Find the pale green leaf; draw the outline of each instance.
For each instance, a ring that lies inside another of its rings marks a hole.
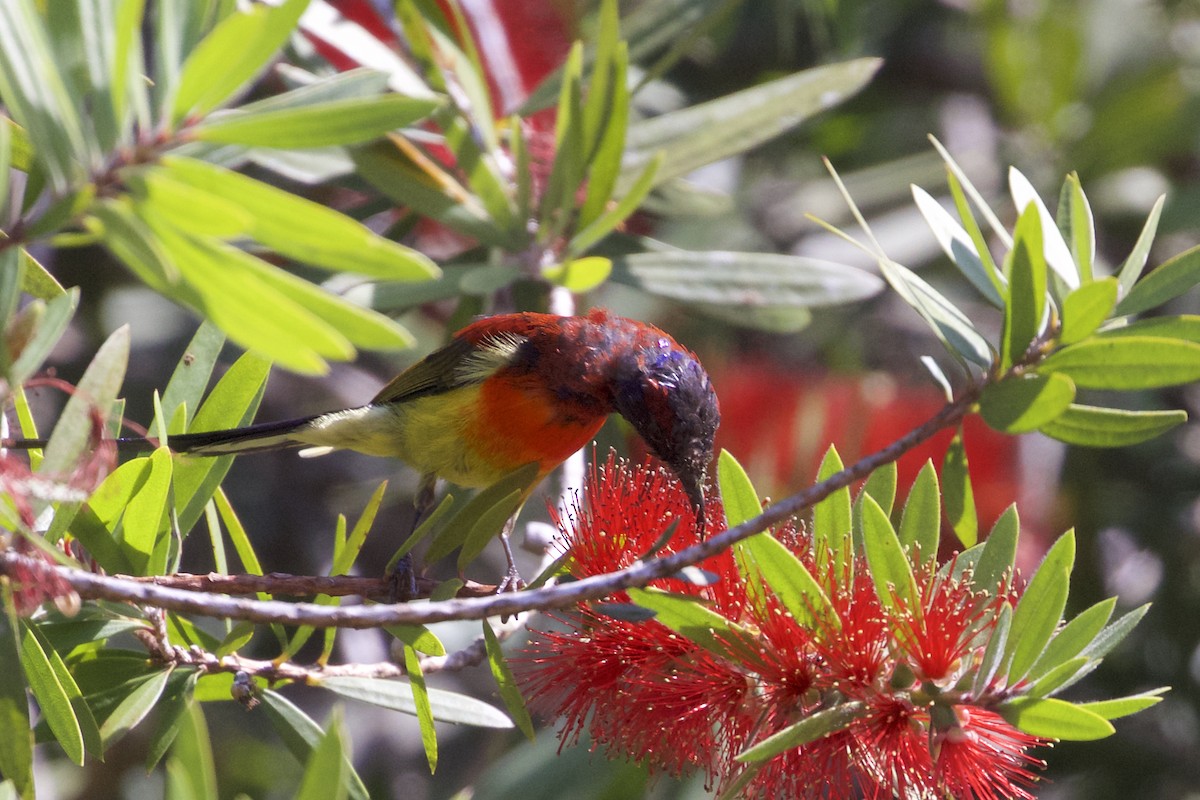
[[[1007,671],[1009,685],[1014,685],[1025,679],[1034,664],[1042,655],[1061,619],[1069,590],[1070,576],[1075,556],[1075,539],[1073,531],[1067,531],[1048,551],[1023,593],[1014,613],[1013,626],[1006,653]]]
[[[1024,433],[1040,429],[1061,415],[1075,398],[1075,386],[1068,376],[1058,373],[1052,373],[1047,375],[1012,375],[997,383],[988,384],[984,389],[980,401],[980,412],[983,418],[993,429],[1010,434]]]
[[[1058,338],[1059,342],[1064,345],[1069,345],[1089,337],[1112,313],[1116,303],[1118,288],[1117,279],[1110,277],[1086,283],[1070,293],[1063,302],[1062,319],[1062,328]]]
[[[1113,726],[1101,716],[1092,710],[1054,698],[1017,697],[1000,705],[998,709],[1002,716],[1013,725],[1026,733],[1051,739],[1081,741],[1089,741],[1104,738],[1115,732]]]
[[[1188,415],[1186,411],[1130,411],[1073,404],[1061,415],[1041,428],[1042,433],[1069,444],[1109,448],[1132,445],[1154,438],[1187,421]]]
[[[416,710],[410,686],[400,681],[360,677],[331,677],[321,680],[318,684],[342,696],[409,714],[415,714]],[[492,706],[465,695],[430,688],[428,695],[434,718],[438,721],[493,728],[511,728],[514,724],[508,717]]]
[[[1063,373],[1082,388],[1128,390],[1151,389],[1200,381],[1200,344],[1182,340],[1151,336],[1130,335],[1105,338],[1097,336],[1059,350],[1044,360],[1037,368],[1039,373]]]
[[[436,101],[389,94],[376,97],[335,99],[325,103],[262,111],[241,110],[211,117],[191,130],[191,135],[200,140],[219,143],[289,149],[300,149],[361,144],[377,139],[390,131],[407,126],[431,114],[439,106]]]

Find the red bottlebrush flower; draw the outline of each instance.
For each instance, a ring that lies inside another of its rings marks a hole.
[[[606,614],[603,606],[584,606],[560,619],[560,627],[533,632],[528,651],[515,665],[532,707],[562,717],[562,744],[575,743],[583,732],[611,756],[637,759],[670,774],[699,769],[719,788],[727,788],[747,770],[744,793],[751,797],[842,798],[959,798],[987,800],[1009,795],[1026,799],[1039,762],[1026,752],[1045,741],[1016,730],[983,705],[1001,698],[973,698],[944,685],[975,661],[975,652],[1000,603],[973,591],[968,574],[957,578],[918,569],[918,609],[885,608],[864,560],[814,559],[810,538],[787,527],[779,537],[825,591],[838,626],[819,614],[810,626],[795,619],[771,591],[762,592],[740,574],[733,553],[709,559],[701,566],[721,578],[715,585],[699,586],[676,578],[659,581],[659,588],[691,595],[740,629],[753,643],[716,652],[652,619]],[[627,567],[658,545],[673,553],[698,541],[690,504],[670,474],[646,466],[634,467],[611,458],[593,469],[572,513],[556,515],[576,576],[598,575]],[[823,710],[841,707],[854,703],[841,725],[757,764],[739,764],[737,755]],[[663,544],[663,534],[677,521],[675,535]],[[628,602],[623,592],[609,602]]]
[[[1027,789],[1037,780],[1031,768],[1043,769],[1046,763],[1027,754],[1030,748],[1049,745],[1048,741],[1021,731],[990,710],[966,706],[956,708],[959,725],[939,735],[934,770],[939,786],[950,796],[964,800],[1001,800],[1006,798],[1035,799]]]

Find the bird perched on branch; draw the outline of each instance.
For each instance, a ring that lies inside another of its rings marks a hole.
[[[480,319],[457,332],[449,343],[398,375],[365,406],[286,421],[262,423],[235,429],[174,435],[168,440],[172,450],[206,457],[294,447],[353,450],[371,455],[399,458],[426,476],[436,476],[466,487],[488,486],[527,463],[536,462],[540,479],[594,438],[609,414],[620,413],[679,479],[703,526],[705,478],[719,421],[718,401],[707,374],[695,356],[659,328],[595,309],[585,317],[519,313]],[[38,444],[27,440],[8,444],[29,447]]]

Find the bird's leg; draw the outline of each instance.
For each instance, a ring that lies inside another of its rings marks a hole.
[[[416,576],[411,551],[402,557],[385,577],[389,586],[389,594],[393,602],[408,602],[416,597]],[[416,530],[435,505],[436,489],[436,475],[429,474],[423,476],[413,500],[414,512],[409,536]]]
[[[510,542],[510,536],[516,524],[518,514],[514,513],[505,524],[500,534],[500,538],[507,561],[507,571],[504,578],[497,587],[496,593],[499,594],[508,591],[516,591],[524,587],[524,582],[521,578],[516,566]]]

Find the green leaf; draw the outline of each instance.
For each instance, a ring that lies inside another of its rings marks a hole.
[[[852,526],[852,506],[849,488],[844,488],[834,492],[815,505],[813,513],[813,546],[818,565],[822,564],[832,557],[834,565],[841,564],[846,543],[851,534]],[[824,457],[817,473],[817,484],[825,481],[842,470],[844,466],[835,448],[831,445]]]
[[[110,252],[141,280],[153,289],[170,296],[180,281],[179,272],[168,253],[146,223],[134,214],[131,202],[126,198],[105,200],[93,204],[89,210],[90,216],[84,222],[91,230],[99,226],[101,242]]]
[[[84,750],[95,758],[103,758],[103,747],[98,725],[78,686],[59,653],[52,647],[38,626],[25,623],[22,641],[23,662],[30,685],[49,726],[68,755],[77,764],[82,766]],[[40,676],[36,682],[31,669]]]
[[[1128,390],[1150,389],[1189,383],[1200,380],[1200,344],[1181,340],[1151,336],[1130,335],[1105,338],[1096,336],[1057,351],[1037,367],[1039,374],[1061,373],[1072,379],[1081,388]]]
[[[411,124],[428,116],[438,107],[438,101],[389,94],[375,97],[339,99],[324,103],[264,111],[238,111],[209,118],[191,130],[191,135],[200,141],[287,149],[299,149],[360,144],[378,139],[388,132]]]
[[[1003,664],[1012,622],[1012,606],[1003,602],[997,615],[973,681],[973,691],[977,694],[986,693]]]
[[[1079,655],[1087,645],[1091,643],[1107,623],[1116,604],[1116,598],[1110,598],[1093,605],[1079,614],[1057,632],[1029,673],[1030,680],[1035,680]]]
[[[916,609],[918,602],[918,591],[909,560],[886,513],[870,495],[864,495],[862,505],[863,541],[866,558],[878,596],[885,607],[899,610]]]
[[[1099,662],[1081,656],[1065,660],[1036,678],[1032,675],[1028,678],[1031,683],[1026,694],[1031,697],[1046,697],[1054,694],[1069,685],[1074,683],[1097,667]]]
[[[1002,342],[1001,369],[1006,370],[1014,364],[1023,361],[1027,350],[1040,333],[1046,301],[1047,266],[1043,248],[1043,231],[1038,208],[1032,204],[1023,210],[1014,231],[1014,246],[1010,252],[1005,271],[1009,281],[1009,293],[1005,307],[1004,332]]]
[[[189,710],[193,704],[195,688],[200,675],[198,670],[177,670],[172,676],[155,710],[159,720],[157,728],[150,741],[146,759],[146,768],[149,772],[156,766],[174,742],[188,715]],[[183,680],[174,680],[179,676]]]
[[[12,365],[9,371],[10,382],[14,385],[23,383],[42,367],[44,363],[65,332],[77,309],[79,298],[79,288],[74,287],[47,302],[32,336]],[[17,250],[10,249],[9,252],[16,256]]]
[[[810,714],[800,721],[762,740],[735,756],[735,760],[742,763],[748,763],[766,761],[789,750],[800,747],[830,734],[843,730],[867,713],[867,709],[862,702],[848,702]]]
[[[203,394],[226,339],[217,327],[206,321],[200,325],[185,349],[163,392],[161,402],[164,409],[176,409],[182,406],[189,412],[200,407]],[[167,424],[191,424],[190,416],[183,420],[169,419]]]
[[[236,195],[221,196],[203,191],[176,178],[167,170],[155,166],[125,173],[125,179],[137,204],[151,204],[157,214],[170,221],[173,226],[187,230],[189,234],[216,237],[226,241],[239,238],[249,233],[254,223],[253,215],[235,200]]]
[[[1007,721],[1026,733],[1051,739],[1081,741],[1089,741],[1104,738],[1115,732],[1113,726],[1100,715],[1084,707],[1054,698],[1019,697],[999,705],[998,710]]]
[[[167,174],[211,196],[228,198],[247,212],[253,221],[249,234],[282,255],[320,268],[350,272],[387,280],[418,281],[436,277],[441,273],[429,258],[418,252],[381,237],[359,222],[322,205],[232,171],[193,159],[174,156],[162,159]]]
[[[1049,550],[1024,591],[1014,613],[1013,626],[1006,653],[1008,682],[1011,687],[1022,681],[1045,650],[1062,617],[1069,590],[1070,577],[1075,557],[1075,539],[1073,531],[1067,531]]]
[[[978,520],[966,453],[963,441],[963,432],[960,426],[951,442],[944,457],[942,472],[943,494],[943,502],[946,515],[960,541],[967,547],[975,545],[978,538]]]
[[[1163,699],[1159,695],[1168,689],[1163,688],[1149,692],[1107,700],[1075,704],[1080,708],[1090,711],[1108,720],[1120,718],[1134,714],[1159,703]]]
[[[841,629],[841,622],[825,592],[797,556],[768,532],[762,532],[734,545],[740,568],[754,571],[798,623],[811,628],[819,624],[836,632]],[[750,576],[742,575],[748,581]]]
[[[92,164],[92,152],[84,135],[80,120],[50,43],[48,33],[34,2],[30,0],[14,0],[0,4],[0,94],[4,99],[6,110],[28,134],[28,141],[36,143],[33,155],[56,195],[63,195],[80,179],[83,166]]]
[[[1027,178],[1014,167],[1009,168],[1009,188],[1016,208],[1021,212],[1022,220],[1031,205],[1036,209],[1038,219],[1036,223],[1024,223],[1028,225],[1033,225],[1040,229],[1040,235],[1036,237],[1039,246],[1035,249],[1030,247],[1030,257],[1044,259],[1046,266],[1055,273],[1069,289],[1077,288],[1080,284],[1079,273],[1072,259],[1071,254],[1056,225],[1053,217]],[[1014,231],[1014,239],[1020,239],[1020,231]],[[1018,220],[1017,228],[1021,227],[1022,221]]]
[[[722,504],[726,517],[726,526],[732,528],[762,513],[762,505],[748,475],[733,455],[722,448],[718,460],[718,481]]]
[[[592,291],[607,280],[612,271],[612,261],[607,258],[594,256],[592,257],[578,258],[556,265],[541,269],[542,277],[576,294]]]
[[[1141,280],[1137,282],[1117,306],[1116,313],[1120,315],[1136,314],[1156,307],[1190,290],[1200,282],[1200,245],[1178,254],[1162,264]]]
[[[361,677],[331,677],[320,680],[318,684],[342,696],[409,714],[416,713],[411,687],[407,683],[391,680]],[[508,717],[492,706],[465,695],[434,689],[428,689],[429,699],[434,718],[439,721],[491,728],[511,728],[514,724]]]
[[[182,66],[172,107],[171,122],[176,123],[182,120],[200,118],[221,105],[260,73],[293,32],[301,15],[308,4],[308,0],[286,0],[278,6],[258,5],[228,15],[196,46]]]
[[[388,484],[386,480],[381,482],[369,499],[339,554],[334,560],[330,570],[330,575],[337,575],[348,574],[362,549],[366,538],[374,522],[385,495]]]
[[[107,419],[108,411],[112,408],[124,376],[129,354],[129,328],[126,324],[114,331],[97,351],[60,416],[38,472],[47,475],[62,475],[71,473],[87,447],[93,432],[92,414],[96,413]]]
[[[315,748],[323,736],[322,728],[300,709],[284,697],[273,690],[265,690],[262,694],[263,710],[287,748],[300,764],[306,764]],[[369,800],[369,795],[358,774],[346,760],[343,781],[347,788],[350,797],[356,800]]]
[[[23,799],[34,800],[33,750],[34,740],[21,655],[18,624],[12,604],[11,585],[6,581],[0,584],[2,603],[0,610],[0,730],[5,732],[0,738],[0,774],[14,785]]]
[[[1070,248],[1082,285],[1088,284],[1093,278],[1093,264],[1095,249],[1095,229],[1092,211],[1077,174],[1072,173],[1067,176],[1063,189],[1067,200],[1067,209],[1066,218],[1069,224],[1064,232],[1069,240]]]
[[[65,289],[47,270],[37,259],[33,258],[25,248],[19,249],[22,266],[22,290],[37,298],[48,301],[52,300],[65,293]],[[0,126],[4,121],[0,119]]]
[[[1128,336],[1147,336],[1183,340],[1200,344],[1200,315],[1172,315],[1153,317],[1132,322],[1123,326],[1107,328],[1095,337],[1102,340],[1117,339]]]
[[[1130,291],[1142,273],[1157,230],[1160,216],[1166,199],[1166,195],[1160,195],[1157,199],[1131,252],[1118,271],[1119,293],[1122,298],[1127,297]]]
[[[327,731],[316,744],[307,760],[299,789],[295,797],[299,800],[344,800],[348,795],[346,783],[346,774],[348,767],[344,750],[342,724],[340,712],[336,708]]]
[[[1188,416],[1186,411],[1131,411],[1071,404],[1063,414],[1041,428],[1042,433],[1069,444],[1109,448],[1132,445],[1154,438],[1187,421]]]
[[[1081,341],[1092,335],[1101,324],[1109,318],[1116,304],[1118,288],[1117,279],[1109,277],[1086,283],[1070,293],[1063,302],[1062,319],[1062,328],[1058,338],[1059,344],[1066,345]]]
[[[270,368],[270,363],[250,352],[240,357],[225,373],[200,407],[189,429],[193,431],[206,431],[237,427],[247,424],[252,420],[261,400]],[[218,458],[184,458],[174,466],[174,489],[180,529],[186,535],[200,518],[204,508],[231,466],[233,458],[227,456]]]
[[[991,347],[966,316],[946,298],[927,282],[905,267],[886,258],[881,258],[878,263],[884,277],[901,298],[923,318],[950,353],[960,360],[964,359],[986,369],[990,368],[993,360]]]
[[[1017,434],[1038,430],[1058,417],[1070,406],[1075,396],[1075,386],[1067,375],[1056,373],[1045,375],[1011,375],[998,383],[992,383],[985,386],[980,401],[980,413],[989,426],[1002,433]]]
[[[870,496],[876,501],[887,517],[891,515],[895,500],[897,485],[897,467],[894,461],[886,464],[872,471],[863,485],[859,499],[865,496]]]
[[[917,207],[943,250],[959,270],[982,295],[995,307],[1000,308],[1004,306],[1000,291],[1001,283],[995,273],[995,267],[989,253],[985,263],[971,234],[957,223],[939,202],[922,189],[914,185],[912,191]],[[953,189],[958,188],[957,202],[961,193],[952,172],[948,174]],[[969,214],[964,200],[959,207],[960,214]]]
[[[529,489],[537,476],[539,466],[532,462],[513,471],[492,485],[479,490],[447,523],[431,543],[426,553],[426,560],[430,563],[447,555],[457,547],[464,546],[468,540],[479,549],[472,557],[476,557],[489,540],[498,534],[506,521],[516,510],[522,498],[522,493]]]
[[[100,732],[106,749],[111,747],[142,721],[156,705],[173,670],[169,668],[154,672],[148,676],[133,682],[130,690],[109,714],[101,725]]]
[[[172,753],[167,763],[168,782],[167,793],[168,797],[212,798],[217,796],[217,777],[207,725],[199,703],[192,703],[185,710],[172,747]]]
[[[1127,636],[1140,621],[1149,609],[1149,604],[1145,604],[1127,613],[1104,628],[1083,650],[1081,654],[1096,659],[1103,658]]]
[[[848,99],[869,82],[883,62],[879,59],[864,58],[813,68],[677,111],[668,112],[630,125],[626,135],[626,158],[622,168],[622,180],[617,186],[627,185],[655,153],[663,150],[665,158],[656,178],[658,184],[691,172],[700,167],[746,151],[799,125],[809,118]]]
[[[758,647],[754,635],[747,629],[711,610],[695,598],[671,594],[660,590],[631,588],[628,592],[631,600],[636,604],[655,612],[655,620],[700,647],[719,657],[739,662],[748,658],[752,661],[758,657]]]
[[[122,517],[122,546],[137,575],[162,574],[166,571],[166,563],[153,563],[152,559],[159,535],[167,531],[163,516],[170,511],[167,506],[171,484],[172,460],[170,451],[165,447],[159,447],[151,456],[143,479],[125,508]]]
[[[759,253],[656,251],[613,258],[614,280],[655,294],[690,303],[732,304],[736,306],[813,308],[859,301],[876,294],[882,285],[876,276],[854,268],[806,257]]]
[[[500,642],[488,621],[483,619],[482,626],[489,666],[509,715],[520,731],[532,742],[536,735],[531,718],[520,691],[518,683],[509,666],[501,648]]]
[[[597,212],[593,218],[581,217],[579,230],[569,241],[566,252],[571,256],[577,256],[587,251],[620,225],[640,207],[654,187],[655,179],[662,162],[662,154],[657,154],[646,163],[643,170],[627,188],[618,202],[606,210]]]
[[[985,591],[994,596],[1001,593],[1011,576],[1014,568],[1020,527],[1016,503],[1009,505],[995,522],[984,543],[982,552],[974,569],[972,583],[977,590]]]
[[[917,476],[905,502],[898,534],[900,542],[914,555],[919,554],[921,563],[926,564],[936,559],[940,540],[941,520],[941,497],[936,469],[931,460],[927,460]]]

